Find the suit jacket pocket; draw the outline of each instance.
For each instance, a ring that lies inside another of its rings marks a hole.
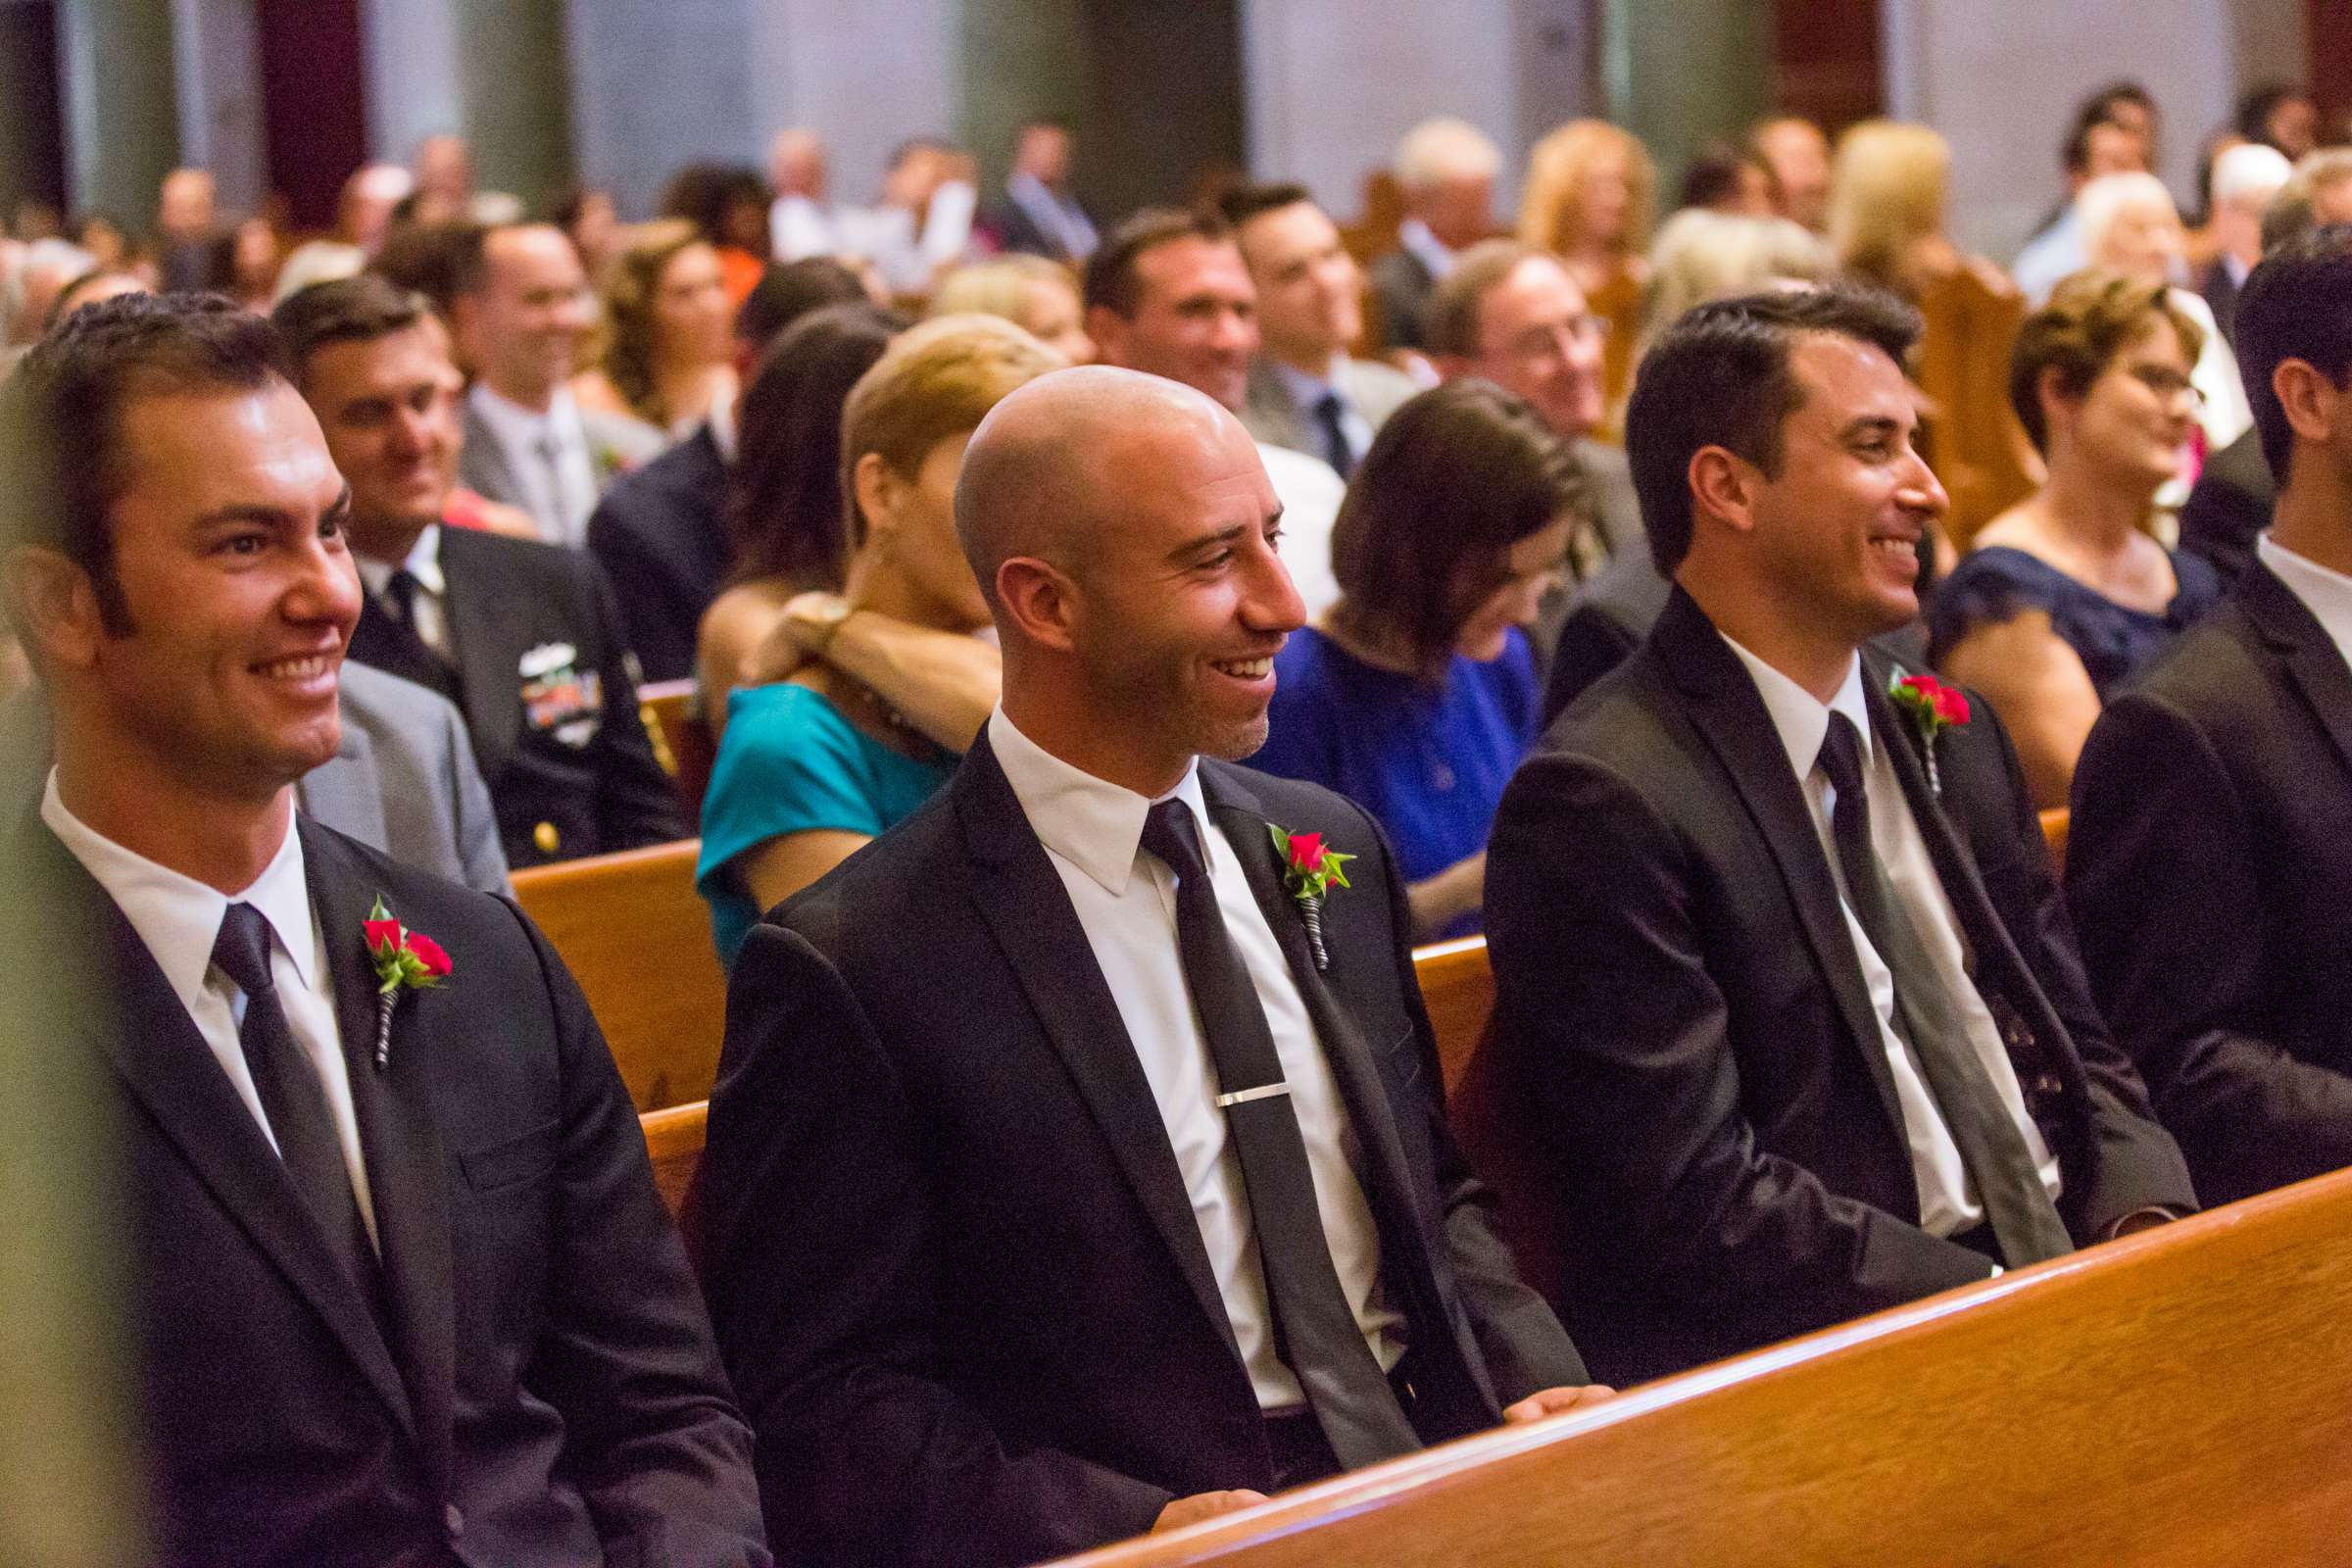
[[[477,1194],[492,1193],[543,1178],[555,1165],[560,1147],[561,1121],[553,1118],[537,1128],[480,1150],[466,1152],[459,1156],[469,1186]]]

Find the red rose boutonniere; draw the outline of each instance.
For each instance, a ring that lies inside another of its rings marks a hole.
[[[365,938],[378,982],[378,1023],[373,1061],[378,1073],[388,1068],[390,1025],[398,1000],[404,991],[434,988],[453,971],[448,954],[432,939],[408,928],[390,914],[379,893],[368,917],[364,923]]]
[[[1898,709],[1907,714],[1919,736],[1932,793],[1940,798],[1941,791],[1935,742],[1945,729],[1967,725],[1970,718],[1970,706],[1964,694],[1931,676],[1906,674],[1898,670],[1888,695]]]
[[[1329,960],[1322,934],[1320,915],[1322,904],[1331,886],[1349,887],[1343,865],[1357,857],[1328,849],[1320,833],[1293,833],[1269,824],[1274,845],[1285,861],[1285,886],[1298,904],[1317,972],[1328,971]]]

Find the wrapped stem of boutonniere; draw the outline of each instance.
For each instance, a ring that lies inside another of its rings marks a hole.
[[[388,1068],[391,1020],[399,999],[405,991],[434,988],[453,971],[448,954],[432,939],[408,928],[390,914],[379,893],[365,925],[365,939],[378,982],[378,1012],[373,1063],[379,1073]]]
[[[1293,833],[1269,824],[1272,840],[1285,864],[1285,886],[1298,903],[1317,972],[1329,971],[1329,959],[1322,933],[1321,906],[1330,887],[1334,885],[1344,889],[1349,886],[1343,865],[1357,857],[1326,849],[1321,833]]]
[[[1942,794],[1935,744],[1943,730],[1968,724],[1971,710],[1965,694],[1930,676],[1907,674],[1898,668],[1888,694],[1898,710],[1906,713],[1919,736],[1931,792],[1939,799]]]

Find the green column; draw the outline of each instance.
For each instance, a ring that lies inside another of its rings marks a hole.
[[[170,0],[64,0],[58,10],[65,95],[70,203],[76,211],[103,210],[139,230],[152,222],[161,179],[179,161],[176,86]]]
[[[1773,41],[1770,7],[1744,0],[1606,0],[1601,75],[1608,118],[1630,129],[1646,144],[1659,168],[1658,211],[1666,211],[1690,156],[1714,138],[1736,140],[1771,108]]]
[[[477,186],[516,194],[535,215],[573,180],[575,168],[570,125],[570,92],[564,0],[452,0],[453,33],[457,39],[466,132],[472,146]]]

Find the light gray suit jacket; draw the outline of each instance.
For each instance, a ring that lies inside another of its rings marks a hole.
[[[368,666],[347,662],[341,671],[342,735],[336,755],[304,776],[297,785],[299,807],[310,817],[410,865],[489,893],[510,894],[509,872],[491,805],[461,715],[454,706],[432,691]],[[0,776],[0,818],[13,823],[37,808],[52,758],[49,712],[38,684],[0,707],[0,755],[10,760]]]
[[[1323,436],[1311,411],[1294,403],[1285,380],[1262,357],[1251,365],[1241,419],[1254,439],[1321,458],[1327,457]],[[1420,390],[1404,373],[1374,362],[1341,359],[1333,383],[1364,417],[1375,433],[1395,410]]]
[[[530,491],[522,484],[495,431],[480,416],[469,399],[461,400],[464,441],[459,462],[458,482],[485,498],[530,511]],[[578,411],[590,452],[600,499],[617,477],[660,455],[669,443],[662,433],[636,419],[586,409]],[[538,518],[549,541],[575,546],[584,542],[549,529],[548,519]]]

